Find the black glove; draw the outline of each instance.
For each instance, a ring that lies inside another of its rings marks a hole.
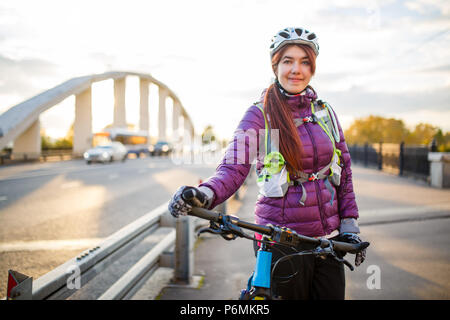
[[[357,243],[361,243],[362,241],[357,234],[353,233],[343,233],[339,235],[339,241],[356,244]],[[355,266],[357,266],[361,265],[364,261],[366,257],[366,249],[362,250],[356,254],[355,261]]]
[[[188,186],[181,186],[172,197],[169,203],[168,208],[170,213],[177,219],[180,215],[184,215],[184,216],[188,214],[192,208],[192,204],[187,202],[183,199],[182,195],[186,190],[193,189],[196,193],[196,197],[197,201],[196,205],[202,207],[206,205],[208,199],[205,194],[196,188]]]

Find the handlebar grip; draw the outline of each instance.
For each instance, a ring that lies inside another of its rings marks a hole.
[[[191,211],[187,214],[190,215],[195,216],[200,218],[216,222],[220,222],[221,216],[220,214],[212,211],[197,207],[192,207]]]
[[[203,207],[203,206],[207,199],[205,194],[197,189],[193,187],[187,187],[180,196],[189,204],[196,207]]]
[[[337,241],[333,241],[333,246],[335,250],[342,251],[350,253],[355,254],[363,250],[369,246],[371,244],[368,242],[363,242],[354,244],[350,243]]]

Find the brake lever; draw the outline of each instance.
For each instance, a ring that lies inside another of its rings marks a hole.
[[[344,263],[351,271],[354,271],[354,268],[352,264],[348,261],[342,258],[337,257],[336,253],[332,248],[331,246],[323,247],[319,246],[314,250],[316,255],[318,255],[320,258],[325,259],[327,255],[331,255],[336,261]]]
[[[221,234],[222,232],[221,230],[210,228],[212,227],[205,227],[201,229],[197,232],[197,237],[199,237],[201,233],[205,233],[206,232],[214,234]]]
[[[237,236],[227,227],[223,225],[218,225],[211,221],[209,227],[206,227],[201,229],[197,232],[197,236],[200,236],[200,234],[206,232],[211,233],[215,235],[220,235],[226,240],[233,240],[237,238]]]
[[[340,262],[342,262],[352,271],[354,271],[354,268],[352,264],[348,261],[342,258],[338,258],[337,256],[334,256],[334,259]]]

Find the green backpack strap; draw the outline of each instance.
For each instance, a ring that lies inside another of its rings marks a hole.
[[[337,153],[336,148],[334,136],[332,132],[333,130],[330,126],[330,122],[331,122],[328,110],[325,106],[314,101],[315,102],[311,102],[311,108],[312,112],[316,119],[318,124],[327,135],[331,141],[333,145],[333,149],[334,153]]]
[[[258,107],[262,113],[264,118],[265,126],[265,153],[266,155],[269,153],[268,151],[270,147],[270,138],[269,131],[270,129],[267,118],[264,111],[263,104],[260,102],[258,103],[253,104]]]
[[[333,177],[334,172],[332,163],[335,161],[335,156],[338,165],[340,164],[340,160],[342,153],[336,146],[336,142],[340,142],[340,136],[338,128],[336,119],[333,111],[328,103],[320,101],[315,101],[311,103],[312,112],[318,123],[323,130],[327,135],[331,141],[333,146],[333,155],[330,163],[327,167],[331,170],[330,171],[329,177]],[[329,179],[324,179],[325,186],[331,194],[331,198],[330,203],[332,204],[334,199],[335,193],[330,183]]]
[[[316,111],[325,113],[323,117],[321,117],[322,122],[326,127],[328,129],[328,133],[330,133],[333,137],[335,142],[338,143],[340,142],[340,135],[338,126],[334,111],[331,106],[326,102],[324,102],[320,100],[317,101],[314,101],[314,103],[312,103],[312,111],[314,115],[315,111],[315,109]]]
[[[269,122],[264,110],[263,104],[261,102],[253,104],[259,108],[263,115],[265,124],[265,155],[263,165],[267,170],[270,174],[274,174],[280,171],[280,170],[285,164],[285,160],[282,154],[277,150],[274,151],[274,146],[272,146],[271,140],[270,127]],[[290,181],[289,173],[288,175],[288,181]]]

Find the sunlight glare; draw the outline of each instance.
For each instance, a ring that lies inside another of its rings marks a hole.
[[[94,133],[97,132],[102,131],[107,125],[112,124],[113,120],[114,96],[114,88],[113,90],[114,81],[111,79],[93,83],[92,86],[92,129]]]

